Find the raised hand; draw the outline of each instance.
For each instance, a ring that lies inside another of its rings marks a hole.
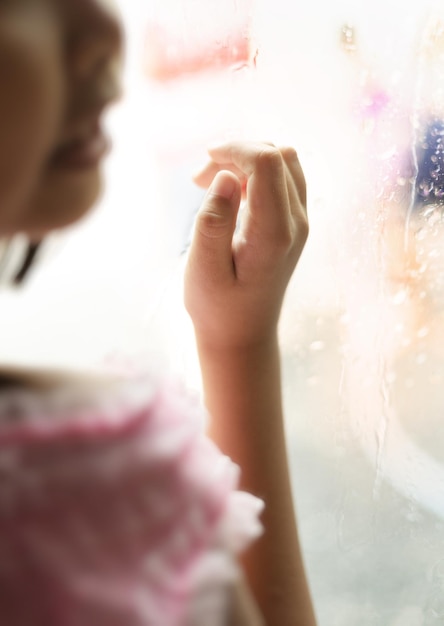
[[[308,233],[305,179],[294,148],[280,148],[264,143],[231,142],[209,150],[210,161],[195,177],[196,184],[209,189],[197,219],[185,277],[185,304],[192,319],[199,342],[217,349],[247,348],[267,340],[275,334],[285,290],[304,246]],[[236,232],[236,223],[243,189],[246,197],[240,227]]]
[[[185,302],[194,324],[202,376],[205,403],[211,416],[207,433],[226,455],[231,457],[241,468],[241,488],[265,500],[265,511],[262,518],[265,534],[241,559],[248,584],[266,623],[284,626],[315,626],[315,618],[305,575],[297,533],[287,461],[281,390],[280,361],[277,327],[284,294],[307,237],[308,229],[305,180],[295,151],[291,148],[277,148],[269,144],[234,142],[209,150],[211,160],[195,178],[198,184],[209,189],[198,217],[185,277]],[[235,230],[242,194],[246,197],[240,227]],[[241,623],[254,623],[246,619]]]

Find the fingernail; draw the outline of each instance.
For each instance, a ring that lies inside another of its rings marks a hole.
[[[236,184],[232,177],[222,173],[218,173],[215,178],[209,190],[211,194],[221,197],[225,199],[230,200],[233,196],[236,190]]]

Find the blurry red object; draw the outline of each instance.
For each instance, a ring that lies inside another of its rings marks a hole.
[[[153,15],[148,21],[146,29],[144,60],[145,72],[149,78],[164,82],[189,74],[194,74],[202,71],[247,65],[255,60],[256,51],[252,43],[251,32],[251,0],[245,0],[241,8],[237,2],[225,4],[222,15],[220,3],[202,2],[187,4],[187,11],[175,11],[170,19]],[[176,0],[176,10],[181,7],[180,0]],[[177,13],[183,17],[178,18]]]

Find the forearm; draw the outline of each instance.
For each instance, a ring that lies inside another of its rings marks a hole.
[[[198,339],[198,346],[203,375],[205,401],[212,418],[208,433],[226,455],[231,457],[242,469],[241,488],[265,500],[266,507],[263,517],[265,533],[244,556],[243,563],[250,587],[269,626],[313,626],[315,621],[302,561],[294,513],[288,467],[282,410],[279,348],[276,337],[272,337],[257,347],[241,350],[215,350]]]
[[[308,234],[305,179],[296,152],[291,148],[277,148],[268,144],[231,142],[210,150],[210,160],[195,178],[198,184],[209,189],[197,218],[185,279],[185,302],[195,328],[202,371],[206,404],[212,417],[209,433],[222,450],[241,466],[242,472],[242,488],[262,498],[267,506],[263,518],[265,534],[244,557],[244,566],[250,587],[261,609],[268,626],[314,626],[315,622],[303,567],[294,515],[287,460],[281,400],[280,361],[276,328],[285,291],[301,253]],[[240,231],[235,231],[243,186],[246,196]]]

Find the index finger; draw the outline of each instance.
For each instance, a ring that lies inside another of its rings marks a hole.
[[[305,211],[307,211],[307,188],[305,176],[296,150],[291,146],[281,148],[281,152],[289,170],[292,178],[293,178],[300,201]]]
[[[275,158],[277,162],[280,152],[273,144],[257,142],[242,142],[228,142],[225,144],[210,147],[208,151],[213,161],[218,164],[232,164],[246,176],[248,177],[252,175],[256,172],[262,161],[267,161]]]
[[[210,148],[209,153],[213,161],[218,164],[227,164],[231,163],[248,178],[247,189],[247,196],[248,206],[253,218],[257,218],[257,223],[264,229],[275,233],[287,227],[290,216],[290,205],[287,186],[287,168],[281,152],[274,146],[266,143],[246,142],[231,142],[220,146]]]

